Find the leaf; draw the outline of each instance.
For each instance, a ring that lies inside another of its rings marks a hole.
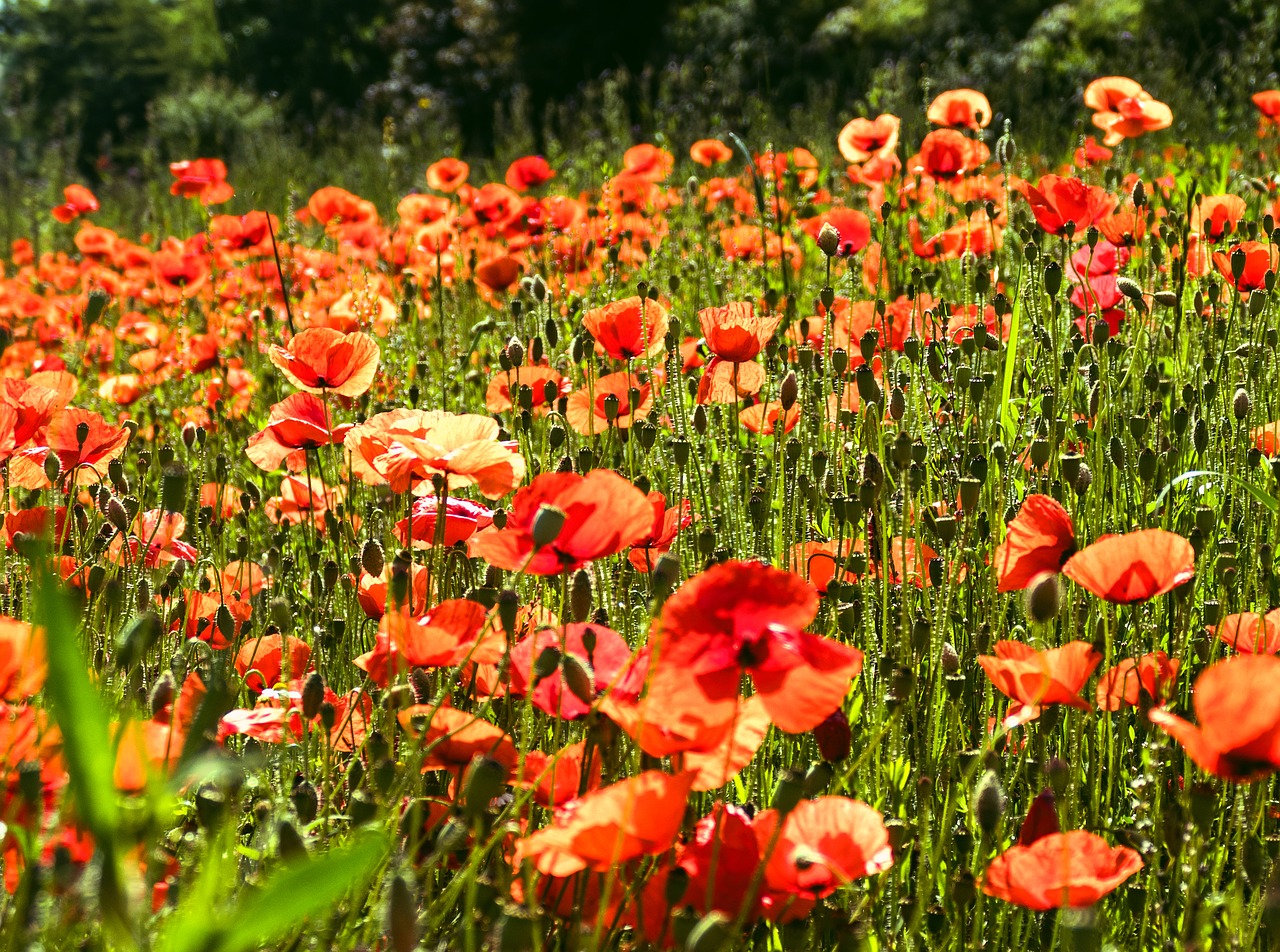
[[[1162,488],[1150,505],[1150,511],[1154,512],[1158,510],[1171,490],[1176,486],[1182,483],[1202,478],[1209,478],[1220,481],[1224,480],[1237,486],[1249,493],[1261,504],[1274,513],[1280,511],[1280,500],[1248,481],[1232,475],[1209,470],[1191,470],[1178,475]]]

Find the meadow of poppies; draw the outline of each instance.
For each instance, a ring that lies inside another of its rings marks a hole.
[[[1272,300],[1280,254],[1280,91],[1258,91],[1256,139],[1182,144],[1174,114],[1133,79],[1111,75],[1083,90],[1081,135],[1052,156],[1025,155],[979,90],[947,90],[927,104],[928,134],[908,142],[901,116],[850,116],[821,143],[747,143],[735,136],[623,146],[606,169],[559,169],[531,154],[484,176],[456,157],[423,156],[421,186],[387,209],[331,184],[284,208],[252,208],[218,157],[175,159],[160,231],[136,234],[80,183],[0,264],[0,442],[5,494],[0,592],[3,938],[9,948],[209,950],[1078,949],[1269,948],[1280,940],[1280,576],[1274,563],[1280,512],[1280,311]]]

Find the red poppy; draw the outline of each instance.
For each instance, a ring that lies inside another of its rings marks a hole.
[[[1165,704],[1172,696],[1175,688],[1180,662],[1176,659],[1170,659],[1162,650],[1143,655],[1140,659],[1125,658],[1100,676],[1096,691],[1096,703],[1100,710],[1117,711],[1123,706],[1138,706],[1144,694],[1151,704]]]
[[[628,556],[630,562],[636,571],[646,574],[652,571],[658,560],[673,545],[680,530],[688,527],[692,521],[691,502],[686,499],[668,508],[665,497],[661,492],[651,491],[647,497],[653,512],[653,519],[648,533],[634,544]]]
[[[638,421],[648,417],[652,409],[652,385],[634,374],[621,371],[600,377],[568,395],[565,410],[565,419],[577,433],[587,436],[608,432],[611,428],[628,429]]]
[[[300,679],[310,670],[311,647],[296,637],[276,634],[251,639],[241,647],[235,658],[235,667],[249,689],[255,693],[260,693],[266,688],[283,680]]]
[[[1070,516],[1062,505],[1048,496],[1033,493],[1025,499],[1015,519],[1008,524],[1005,540],[996,549],[992,561],[997,573],[999,591],[1003,592],[1026,589],[1035,578],[1046,572],[1058,572],[1075,549],[1074,528]]]
[[[553,368],[525,364],[512,370],[498,372],[491,378],[486,391],[485,406],[492,413],[499,413],[519,407],[528,409],[536,416],[545,416],[556,399],[569,393],[571,389],[571,383]]]
[[[0,616],[0,698],[9,703],[23,702],[43,688],[47,671],[44,629],[34,627],[28,623],[8,616]]]
[[[1266,288],[1266,274],[1275,272],[1280,263],[1280,250],[1273,244],[1254,241],[1245,241],[1231,245],[1227,252],[1218,251],[1213,253],[1213,262],[1220,274],[1234,287],[1242,293]],[[1238,276],[1235,272],[1235,262],[1241,259],[1237,256],[1243,256],[1243,265]]]
[[[986,96],[977,90],[963,88],[943,92],[934,99],[927,110],[927,117],[930,122],[936,125],[954,128],[965,128],[975,131],[988,126],[992,118],[992,109]]]
[[[298,392],[290,395],[272,407],[266,427],[249,438],[245,451],[248,458],[263,470],[275,470],[284,465],[292,472],[302,471],[306,465],[306,450],[342,441],[353,425],[344,423],[334,428],[330,419],[326,402],[310,392]]]
[[[63,223],[68,223],[81,215],[98,211],[100,206],[98,200],[90,190],[82,185],[74,184],[67,186],[64,190],[64,204],[54,207],[51,213],[56,220]]]
[[[854,880],[879,873],[891,867],[894,861],[887,828],[879,811],[862,801],[836,796],[828,796],[801,802],[782,820],[781,832],[768,859],[765,872],[765,885],[772,890],[820,899]],[[774,840],[779,819],[776,810],[767,810],[756,817],[752,825],[762,854]]]
[[[648,700],[658,699],[657,708],[681,709],[693,695],[704,701],[706,721],[727,721],[737,703],[741,676],[749,673],[774,725],[785,732],[798,733],[812,729],[842,704],[852,679],[861,671],[863,656],[857,649],[803,630],[815,618],[819,600],[816,590],[798,575],[753,562],[731,561],[717,565],[690,579],[664,604],[658,631],[650,637],[655,666],[650,676]]]
[[[869,243],[871,236],[870,222],[866,215],[854,209],[844,208],[834,208],[829,211],[813,218],[805,220],[802,224],[803,230],[816,242],[824,225],[829,224],[835,229],[839,237],[836,254],[842,257],[847,257],[863,249]]]
[[[550,808],[561,806],[577,798],[582,784],[586,756],[585,741],[578,741],[551,755],[535,750],[528,752],[512,781],[512,787],[532,789],[535,801],[539,806]],[[601,758],[597,755],[592,757],[587,771],[585,793],[599,788],[602,774]]]
[[[1064,235],[1068,223],[1073,226],[1075,234],[1081,234],[1109,213],[1118,201],[1100,187],[1087,185],[1078,178],[1047,174],[1042,176],[1035,187],[1023,181],[1017,185],[1029,203],[1036,220],[1045,231],[1053,235]]]
[[[986,894],[1023,907],[1040,911],[1064,907],[1079,908],[1091,906],[1140,870],[1144,866],[1138,852],[1128,847],[1111,847],[1100,837],[1087,831],[1078,830],[1043,836],[1030,845],[1014,845],[990,863],[984,875],[982,887]]]
[[[1163,529],[1148,529],[1121,535],[1103,536],[1070,558],[1062,567],[1062,573],[1093,594],[1109,602],[1127,604],[1146,600],[1168,592],[1192,579],[1195,571],[1195,554],[1190,542],[1181,536]]]
[[[399,712],[398,720],[408,735],[420,743],[426,754],[422,768],[423,772],[443,769],[459,773],[467,768],[475,757],[487,757],[500,763],[509,774],[519,760],[519,754],[508,735],[500,728],[482,719],[479,715],[448,707],[428,705],[413,705]]]
[[[1276,122],[1280,117],[1280,90],[1273,89],[1256,92],[1251,96],[1251,100],[1260,112],[1264,121]]]
[[[694,775],[688,772],[672,775],[650,770],[633,777],[589,793],[557,810],[553,825],[517,842],[515,858],[517,864],[529,861],[544,875],[562,877],[586,870],[605,872],[638,857],[664,852],[672,846],[679,831]]]
[[[770,435],[790,433],[800,418],[800,408],[797,404],[784,412],[780,403],[772,401],[767,404],[763,403],[755,403],[739,411],[739,421],[745,429],[757,434]]]
[[[1211,632],[1216,632],[1218,638],[1242,654],[1264,654],[1273,655],[1280,651],[1280,607],[1262,615],[1254,611],[1226,616],[1217,626],[1208,626]]]
[[[674,166],[674,157],[666,150],[650,144],[640,144],[627,149],[623,156],[624,174],[637,177],[652,182],[661,182],[669,175]]]
[[[754,359],[773,335],[782,318],[781,314],[757,315],[750,302],[732,302],[723,306],[705,308],[699,311],[698,316],[706,343],[711,352],[723,360],[733,363],[745,363]]]
[[[570,623],[558,629],[545,628],[522,639],[513,646],[510,653],[510,691],[517,696],[528,695],[534,707],[550,715],[573,721],[584,717],[591,711],[592,701],[611,685],[631,659],[631,650],[619,633],[602,625],[591,623]],[[549,648],[557,649],[562,659],[560,667],[551,675],[538,680],[534,674],[534,666],[542,652]],[[585,675],[588,684],[570,683],[563,659],[572,655],[578,675]],[[589,698],[578,696],[585,686]]]
[[[56,414],[35,446],[16,454],[10,461],[10,481],[14,485],[29,489],[47,488],[50,484],[45,469],[46,460],[51,454],[58,459],[62,481],[70,480],[74,485],[87,485],[103,481],[106,477],[108,464],[122,455],[131,435],[127,428],[110,425],[101,415],[91,411],[69,407]],[[80,429],[86,427],[86,436],[81,440]]]
[[[151,568],[176,562],[196,562],[200,555],[195,548],[181,539],[186,530],[186,520],[182,513],[154,509],[138,514],[134,521],[133,534],[127,537],[117,533],[108,550],[109,558],[118,563],[134,563],[141,560],[145,566]]]
[[[976,210],[972,216],[924,240],[918,220],[912,217],[908,222],[908,232],[914,254],[927,260],[956,260],[967,252],[977,256],[987,256],[1003,245],[1003,230],[989,219],[984,210]]]
[[[1234,232],[1247,211],[1247,205],[1241,196],[1227,194],[1207,196],[1200,199],[1192,213],[1191,227],[1200,232],[1207,238],[1216,241]]]
[[[1086,88],[1083,95],[1084,104],[1096,112],[1115,111],[1124,100],[1140,98],[1148,95],[1139,83],[1127,77],[1119,76],[1106,76],[1093,80]]]
[[[488,612],[482,604],[466,599],[453,599],[443,601],[427,610],[424,606],[412,610],[425,612],[416,618],[407,611],[387,611],[379,624],[379,634],[387,637],[386,664],[389,670],[417,667],[455,667],[466,662],[494,664],[502,657],[505,647],[503,636],[488,625]],[[375,653],[379,652],[383,645],[376,643]]]
[[[271,361],[293,385],[308,393],[319,394],[330,392],[347,397],[358,397],[370,388],[377,370],[379,359],[379,347],[372,337],[362,332],[346,334],[327,327],[317,327],[304,330],[292,337],[285,348],[274,344],[268,353]]]
[[[1097,143],[1096,139],[1092,136],[1086,136],[1083,145],[1077,148],[1073,157],[1074,164],[1079,168],[1089,168],[1095,165],[1109,161],[1114,156],[1114,152],[1110,149]]]
[[[583,475],[571,473],[543,473],[516,493],[504,527],[484,529],[470,540],[471,556],[484,558],[494,567],[540,575],[553,575],[578,569],[591,560],[614,555],[645,537],[652,523],[652,508],[646,496],[629,481],[611,471],[597,469]],[[535,547],[533,529],[544,507],[564,513],[564,522],[555,538],[541,547]]]
[[[448,193],[456,192],[466,181],[469,175],[470,167],[466,162],[452,157],[446,157],[438,160],[428,167],[426,171],[426,181],[429,187],[438,191]]]
[[[1166,731],[1181,744],[1189,757],[1204,770],[1223,779],[1246,782],[1261,779],[1280,769],[1280,656],[1255,654],[1235,656],[1210,666],[1195,682],[1192,700],[1199,724],[1194,725],[1163,708],[1154,708],[1148,712],[1149,720]]]
[[[852,120],[843,127],[838,137],[838,148],[843,158],[850,163],[864,163],[876,156],[887,156],[893,153],[898,143],[900,120],[897,116],[885,113],[872,120],[860,117]]]
[[[952,129],[939,129],[928,133],[922,142],[918,153],[907,160],[906,169],[912,175],[923,175],[942,182],[955,181],[982,166],[990,156],[990,151],[984,144]]]
[[[667,309],[657,302],[647,298],[631,297],[585,311],[582,317],[583,325],[596,342],[597,353],[606,354],[616,360],[624,361],[646,356],[654,356],[663,352],[669,323]]]
[[[556,173],[542,156],[531,155],[517,159],[511,163],[506,172],[505,179],[506,185],[516,191],[522,193],[545,183],[554,177]]]
[[[690,157],[697,164],[707,167],[727,161],[732,158],[734,151],[718,139],[706,139],[695,142],[690,148]]]
[[[1061,832],[1057,815],[1055,797],[1051,788],[1045,788],[1033,801],[1031,806],[1019,829],[1017,844],[1026,848],[1042,838]]]
[[[493,524],[493,511],[473,501],[449,496],[445,501],[443,544],[449,547],[465,541],[478,531]],[[422,496],[415,499],[411,511],[411,517],[399,520],[393,529],[397,540],[403,545],[409,545],[409,523],[412,519],[412,542],[414,548],[430,548],[436,543],[436,529],[440,513],[439,498],[432,496]]]
[[[1029,645],[1011,641],[999,641],[995,646],[995,656],[979,656],[978,661],[997,690],[1014,701],[1005,720],[1007,727],[1035,719],[1044,705],[1059,703],[1084,710],[1090,706],[1079,694],[1085,683],[1102,660],[1102,655],[1086,642],[1074,640],[1060,648],[1038,651]]]
[[[184,197],[195,197],[204,205],[220,204],[230,199],[234,194],[234,190],[226,180],[227,170],[222,160],[202,158],[171,163],[169,169],[175,180],[171,186],[171,194]]]

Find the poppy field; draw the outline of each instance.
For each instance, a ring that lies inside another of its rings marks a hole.
[[[1280,940],[1280,566],[1280,308],[1280,90],[1257,92],[1257,137],[1237,143],[1179,143],[1174,113],[1133,79],[1110,75],[1084,89],[1081,135],[1050,156],[1025,154],[979,90],[944,91],[918,116],[844,116],[824,142],[748,144],[735,136],[619,147],[610,167],[572,168],[524,155],[486,176],[456,157],[424,156],[421,185],[388,209],[330,183],[281,208],[254,208],[219,158],[174,160],[153,232],[130,231],[87,186],[71,183],[43,226],[0,259],[0,451],[5,493],[0,594],[2,935],[9,948],[207,950],[1057,949],[1266,948]]]

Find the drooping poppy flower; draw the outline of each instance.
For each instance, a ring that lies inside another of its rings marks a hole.
[[[1215,266],[1220,274],[1242,294],[1266,288],[1266,275],[1270,272],[1275,272],[1280,264],[1280,248],[1268,242],[1245,241],[1231,245],[1227,252],[1214,252],[1212,258]]]
[[[987,127],[992,119],[992,109],[986,96],[977,90],[966,88],[944,91],[934,98],[927,111],[927,118],[932,124],[946,127],[971,129],[975,131]]]
[[[1038,651],[1029,645],[1011,641],[999,641],[995,646],[995,656],[980,655],[978,661],[997,690],[1014,701],[1005,720],[1006,728],[1037,718],[1043,705],[1058,703],[1085,710],[1090,706],[1079,694],[1085,683],[1102,660],[1102,655],[1086,642],[1073,641],[1059,648]]]
[[[497,440],[501,428],[494,419],[481,415],[401,408],[378,414],[349,430],[344,441],[352,474],[370,485],[389,484],[393,492],[413,491],[417,496],[433,492],[433,476],[444,476],[448,492],[474,485],[488,499],[497,499],[511,491],[524,477],[527,466],[516,442]]]
[[[893,153],[898,143],[900,120],[897,116],[885,113],[878,116],[873,120],[861,117],[853,119],[843,127],[838,137],[838,147],[842,156],[847,162],[859,164],[864,163],[876,156],[886,156]]]
[[[284,465],[291,471],[299,472],[306,468],[306,450],[341,442],[352,427],[351,423],[332,426],[326,403],[319,397],[309,392],[298,392],[290,395],[272,407],[266,426],[248,440],[245,451],[248,458],[263,470],[275,470]]]
[[[293,385],[308,393],[319,394],[330,392],[347,397],[356,397],[368,390],[376,374],[379,360],[379,348],[373,338],[362,332],[345,334],[327,327],[314,327],[302,331],[290,339],[287,346],[272,345],[269,351],[271,361]]]
[[[665,347],[665,337],[669,324],[667,309],[657,302],[648,298],[631,297],[585,311],[582,317],[583,325],[596,342],[597,353],[606,354],[616,360],[624,361],[661,354]]]
[[[628,557],[635,570],[646,575],[652,571],[659,558],[672,547],[679,532],[692,523],[692,510],[690,501],[686,499],[668,508],[665,497],[661,492],[651,491],[647,497],[653,512],[653,519],[649,530],[646,535],[634,543]]]
[[[470,538],[474,533],[491,525],[493,521],[493,511],[469,500],[453,497],[447,497],[444,509],[444,525],[441,541],[444,546],[453,546]],[[440,515],[440,500],[433,496],[420,496],[414,500],[410,517],[398,521],[394,527],[395,536],[402,545],[410,545],[409,524],[412,520],[412,544],[414,548],[431,548],[436,542],[436,532]]]
[[[1114,156],[1114,152],[1110,149],[1097,143],[1096,139],[1092,136],[1087,136],[1081,146],[1077,148],[1073,156],[1073,162],[1075,166],[1082,169],[1089,168],[1108,161]]]
[[[864,802],[840,796],[827,796],[812,800],[802,800],[781,822],[776,810],[766,810],[756,817],[752,826],[762,853],[767,850],[780,821],[783,827],[766,865],[764,883],[772,890],[820,899],[857,879],[877,874],[891,867],[894,861],[887,828],[879,811]]]
[[[1148,719],[1178,741],[1192,760],[1207,772],[1227,780],[1249,782],[1265,778],[1280,768],[1280,657],[1268,654],[1237,655],[1211,665],[1195,682],[1192,700],[1198,723],[1194,725],[1164,708],[1154,708],[1148,712]]]
[[[1110,212],[1117,203],[1116,198],[1097,186],[1087,185],[1079,178],[1045,174],[1034,187],[1026,182],[1020,184],[1019,189],[1027,200],[1037,221],[1046,232],[1054,236],[1065,234],[1069,223],[1076,234],[1081,234]]]
[[[590,712],[593,700],[608,688],[631,659],[631,650],[621,635],[608,627],[593,623],[569,623],[558,629],[546,628],[522,639],[513,646],[510,653],[510,691],[517,696],[527,695],[534,706],[545,713],[568,720],[580,719]],[[552,675],[537,680],[534,671],[535,664],[543,651],[552,647],[560,653],[561,665]],[[584,675],[588,684],[571,683],[563,659],[571,655],[576,663],[574,678]],[[585,688],[588,698],[578,696]]]
[[[52,216],[61,223],[69,223],[79,216],[98,211],[100,206],[96,197],[87,187],[77,184],[67,185],[64,191],[65,202],[61,205],[54,207],[51,212]]]
[[[236,656],[234,666],[251,692],[258,693],[282,680],[301,679],[310,669],[311,648],[299,638],[274,634],[251,639],[242,646]]]
[[[800,733],[814,728],[843,702],[851,681],[862,669],[861,651],[804,630],[817,614],[818,593],[798,575],[754,562],[723,562],[690,579],[664,604],[659,630],[650,637],[655,664],[650,676],[648,698],[677,711],[692,693],[705,701],[707,721],[726,720],[736,706],[742,674],[749,674],[774,724],[782,731]]]
[[[982,889],[986,894],[1023,907],[1040,911],[1064,907],[1079,908],[1091,906],[1144,867],[1140,855],[1130,847],[1111,847],[1100,837],[1083,829],[1041,837],[1029,845],[1015,845],[1004,852],[989,865],[983,877]]]
[[[761,391],[766,379],[765,369],[759,362],[752,360],[737,363],[715,355],[707,365],[700,379],[696,399],[699,404],[732,404],[741,399],[753,397]]]
[[[1072,520],[1063,506],[1048,496],[1033,493],[1025,499],[1016,518],[1008,524],[1005,540],[996,548],[992,561],[997,573],[999,591],[1008,592],[1027,588],[1033,580],[1045,572],[1057,572],[1074,551],[1076,544]]]
[[[1046,787],[1035,798],[1019,829],[1017,845],[1027,847],[1043,838],[1061,832],[1057,815],[1055,797],[1052,788]]]
[[[529,861],[543,875],[563,877],[588,869],[603,872],[639,857],[663,852],[671,847],[679,831],[694,775],[690,772],[673,775],[651,770],[590,793],[567,804],[557,811],[552,825],[517,842],[515,860],[517,864]]]
[[[13,456],[10,462],[10,484],[29,489],[47,488],[50,484],[45,468],[47,459],[51,454],[57,458],[61,480],[77,485],[89,485],[106,479],[108,465],[122,455],[131,433],[126,427],[110,425],[99,413],[69,407],[55,415],[36,445]]]
[[[587,436],[608,432],[611,428],[628,429],[638,421],[647,418],[653,409],[652,385],[635,374],[620,371],[597,378],[569,394],[565,410],[565,419],[577,433]]]
[[[690,149],[690,157],[697,164],[707,167],[727,161],[732,158],[734,151],[718,139],[704,139],[693,143]]]
[[[205,206],[227,202],[234,194],[234,190],[226,180],[227,170],[225,164],[219,159],[202,158],[171,163],[169,169],[175,180],[171,186],[171,194],[184,197],[195,197]]]
[[[1217,626],[1208,626],[1210,631],[1215,633],[1219,639],[1242,654],[1264,654],[1273,655],[1280,652],[1280,607],[1262,615],[1256,612],[1232,614],[1222,619]]]
[[[425,174],[427,185],[431,188],[444,193],[452,193],[457,191],[467,180],[470,170],[468,163],[453,157],[447,157],[437,160],[428,167]]]
[[[1144,655],[1139,659],[1127,658],[1123,659],[1100,676],[1096,691],[1096,702],[1099,709],[1106,711],[1118,711],[1123,705],[1138,707],[1145,694],[1149,704],[1165,704],[1173,695],[1180,663],[1177,659],[1171,659],[1162,651],[1155,651]]]
[[[1096,596],[1112,603],[1127,604],[1142,601],[1164,594],[1192,579],[1195,572],[1195,555],[1192,546],[1184,537],[1162,529],[1147,529],[1125,534],[1103,536],[1071,557],[1062,567],[1062,573]]]
[[[470,539],[470,553],[499,568],[539,575],[553,575],[581,568],[586,562],[618,553],[645,537],[651,527],[653,510],[646,496],[626,479],[608,470],[596,469],[582,476],[574,473],[543,473],[516,493],[504,528],[488,527]],[[544,506],[564,514],[564,523],[553,539],[539,548],[534,543],[534,527]]]

